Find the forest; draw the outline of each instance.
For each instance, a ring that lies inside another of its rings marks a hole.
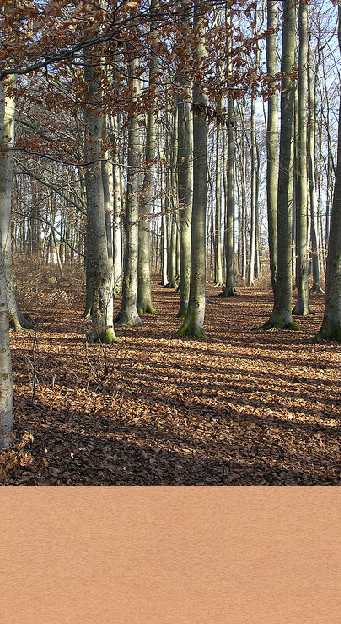
[[[341,485],[341,62],[341,0],[2,0],[0,8],[0,485]]]

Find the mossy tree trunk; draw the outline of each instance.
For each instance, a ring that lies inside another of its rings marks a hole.
[[[206,279],[206,232],[207,210],[207,136],[208,132],[207,111],[208,98],[203,90],[200,81],[196,81],[193,86],[193,160],[195,164],[193,172],[193,196],[191,230],[191,272],[190,295],[187,314],[178,334],[196,338],[201,338],[205,337],[204,326],[206,299],[205,295]],[[204,26],[204,21],[202,13],[202,0],[195,0],[194,25],[197,34],[196,55],[197,64],[200,69],[206,55]]]
[[[138,282],[137,305],[139,315],[155,313],[152,301],[151,277],[150,254],[150,216],[152,212],[154,191],[153,187],[155,171],[155,163],[157,152],[156,121],[158,112],[151,107],[147,115],[147,129],[145,155],[145,168],[139,212],[138,233]],[[155,47],[157,43],[157,38],[155,34],[155,15],[159,8],[159,4],[158,0],[151,0],[150,10],[151,32],[151,57],[149,71],[149,88],[155,97],[157,74],[159,65],[157,53]]]
[[[222,295],[224,297],[235,296],[235,280],[234,257],[234,229],[235,207],[235,177],[234,172],[235,150],[235,107],[233,97],[229,96],[227,106],[227,158],[226,189],[227,193],[226,198],[225,243],[225,283]],[[231,1],[229,0],[226,9],[225,17],[227,37],[226,38],[227,69],[228,81],[231,82],[232,78],[232,36]]]
[[[328,249],[326,277],[325,314],[319,334],[319,338],[326,339],[332,339],[341,342],[341,97],[340,99],[338,134],[337,161],[333,202],[331,211],[330,222],[330,231]],[[338,35],[340,51],[341,53],[341,4],[339,4],[338,15],[339,13],[339,22]]]
[[[267,155],[266,184],[268,229],[268,240],[270,261],[271,283],[274,294],[275,293],[277,270],[277,197],[278,175],[279,142],[278,139],[278,97],[274,85],[268,100],[267,129],[266,143]],[[267,73],[274,79],[278,71],[277,62],[277,39],[278,17],[278,4],[272,0],[267,0],[267,28],[270,32],[266,40],[266,51]]]
[[[310,221],[311,255],[313,279],[312,292],[317,293],[322,293],[321,280],[320,253],[319,235],[317,219],[316,180],[315,182],[315,140],[316,122],[315,118],[316,112],[316,100],[315,95],[316,85],[314,67],[311,48],[309,45],[308,52],[308,65],[309,69],[308,74],[309,96],[308,134],[308,163],[309,185]]]
[[[124,221],[125,241],[122,292],[121,309],[117,319],[117,323],[133,326],[141,323],[137,308],[137,272],[138,250],[138,221],[139,187],[142,153],[142,140],[138,114],[135,110],[131,110],[128,115],[128,147],[127,170],[127,184],[126,201]],[[133,102],[139,97],[140,89],[139,64],[137,58],[131,58],[129,65],[129,79],[131,94]]]
[[[214,248],[214,280],[215,286],[219,287],[223,286],[223,278],[222,255],[223,251],[222,238],[222,190],[223,186],[222,175],[223,174],[221,153],[222,147],[222,128],[221,124],[222,108],[222,102],[219,101],[217,109],[218,114],[216,136],[216,175],[215,198],[215,225]]]
[[[112,167],[113,169],[113,254],[114,276],[114,296],[121,294],[122,280],[122,212],[123,208],[122,203],[122,189],[121,172],[119,158],[119,147],[117,135],[119,128],[119,120],[117,115],[111,119],[113,163]]]
[[[309,273],[308,250],[308,183],[307,160],[307,117],[308,77],[307,73],[308,61],[308,6],[304,0],[299,0],[298,24],[299,40],[298,79],[298,121],[297,144],[298,175],[297,178],[297,205],[296,209],[297,219],[297,232],[296,236],[297,244],[297,278],[298,294],[295,313],[303,316],[309,314],[309,285],[308,281]]]
[[[113,323],[113,263],[108,254],[108,246],[105,207],[104,175],[103,164],[104,153],[103,148],[103,124],[105,124],[105,116],[101,110],[102,102],[101,79],[98,60],[89,54],[85,58],[84,76],[88,92],[87,106],[84,113],[85,137],[85,179],[87,202],[87,257],[86,266],[88,290],[86,300],[87,312],[91,316],[92,328],[87,337],[89,342],[113,343],[116,339]]]
[[[7,300],[10,327],[17,331],[31,326],[28,320],[24,318],[18,309],[15,292],[15,283],[12,263],[11,224],[11,212],[13,169],[13,154],[12,150],[14,141],[15,105],[14,97],[10,93],[15,81],[14,76],[10,76],[0,82],[0,242],[2,254],[2,262],[7,292],[6,296]]]
[[[250,221],[250,248],[249,255],[248,278],[248,286],[253,286],[255,281],[256,242],[256,162],[257,158],[256,145],[256,128],[255,105],[255,95],[251,94],[251,115],[250,120],[251,130],[250,134],[251,146],[251,190]]]
[[[277,222],[278,240],[277,277],[274,295],[274,303],[272,315],[265,327],[275,327],[283,329],[291,329],[295,328],[292,314],[293,302],[292,241],[293,199],[293,141],[295,85],[293,74],[295,63],[296,31],[296,0],[284,0],[283,5],[282,30],[282,62],[281,66],[282,78],[281,107],[281,120],[279,166],[278,188],[277,195]]]
[[[187,312],[190,293],[191,265],[191,226],[192,204],[193,182],[193,123],[190,98],[191,98],[191,88],[184,76],[180,81],[181,85],[181,93],[178,97],[177,107],[178,109],[178,151],[177,162],[178,184],[179,219],[180,229],[180,281],[179,285],[180,297],[180,304],[178,317],[185,317]]]
[[[4,263],[2,253],[0,248],[0,451],[10,446],[11,442],[13,422],[13,385],[10,350],[9,345],[9,319],[7,297],[7,290]]]

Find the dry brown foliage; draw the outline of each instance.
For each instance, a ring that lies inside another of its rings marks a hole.
[[[299,332],[261,331],[256,329],[269,317],[271,298],[269,292],[240,289],[240,295],[228,301],[220,299],[214,289],[209,289],[207,312],[208,341],[197,342],[176,337],[178,296],[172,291],[155,286],[154,293],[158,315],[144,319],[143,327],[119,330],[121,342],[112,346],[87,346],[85,342],[85,324],[82,318],[82,280],[77,270],[54,284],[49,283],[50,270],[35,267],[34,275],[19,272],[18,284],[33,317],[39,320],[37,331],[11,335],[15,379],[15,433],[18,447],[3,454],[0,463],[0,479],[3,484],[130,485],[333,485],[340,484],[340,384],[341,346],[329,343],[316,344],[311,340],[322,318],[323,298],[313,299],[312,314],[302,321]]]

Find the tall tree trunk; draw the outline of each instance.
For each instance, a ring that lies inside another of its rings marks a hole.
[[[222,294],[223,297],[235,296],[235,280],[234,257],[234,220],[235,216],[234,185],[235,134],[235,110],[233,97],[229,96],[227,106],[227,167],[226,184],[227,188],[226,207],[225,240],[225,265],[226,269],[225,280],[225,285]],[[229,0],[226,9],[226,17],[225,17],[227,33],[226,41],[227,67],[228,81],[232,81],[232,37],[231,0]]]
[[[295,0],[284,0],[283,5],[282,40],[282,62],[281,66],[282,78],[281,107],[281,119],[279,169],[277,203],[278,256],[277,261],[277,277],[273,310],[271,318],[265,327],[275,327],[285,329],[292,329],[296,327],[293,321],[292,312],[293,305],[292,248],[293,193],[293,140],[295,85],[292,75],[295,63],[296,31],[296,11]]]
[[[126,206],[124,222],[125,236],[124,268],[123,275],[121,309],[117,319],[118,323],[134,326],[142,322],[138,314],[137,305],[137,270],[138,248],[138,218],[139,188],[140,172],[142,156],[142,147],[141,132],[139,124],[139,117],[135,110],[129,113],[128,122],[128,139],[127,180]],[[129,77],[132,99],[135,100],[140,94],[139,64],[137,59],[133,58],[129,64]]]
[[[333,203],[331,213],[330,234],[329,238],[327,264],[326,278],[325,313],[319,334],[319,338],[326,339],[331,339],[341,342],[341,98],[340,96],[338,135],[337,160]],[[338,35],[340,54],[341,52],[341,5],[339,2],[338,13],[339,18]]]
[[[87,256],[87,283],[90,287],[86,302],[87,307],[86,313],[90,313],[92,322],[92,330],[87,337],[89,342],[98,342],[111,343],[116,340],[113,322],[113,265],[108,253],[105,208],[105,202],[102,165],[103,153],[103,125],[105,121],[105,117],[101,110],[101,78],[99,72],[95,68],[97,61],[87,54],[84,75],[88,91],[88,106],[84,112],[85,134],[85,159],[87,164],[85,170],[85,180],[87,200],[87,209],[88,231],[86,252]]]
[[[165,199],[165,176],[166,176],[164,164],[160,162],[160,181],[161,203],[161,268],[162,273],[161,276],[161,286],[168,286],[168,248],[167,225],[167,217],[165,213],[166,205],[167,203]],[[161,153],[160,155],[160,160],[161,162]]]
[[[121,187],[122,187],[118,145],[116,134],[118,130],[118,121],[117,116],[113,120],[113,184],[114,204],[113,227],[113,252],[114,258],[113,262],[114,266],[114,294],[115,296],[121,293],[122,281],[122,197]]]
[[[13,384],[11,364],[11,358],[9,346],[9,320],[7,298],[7,291],[4,264],[1,249],[0,250],[0,451],[10,446],[12,434],[13,420]]]
[[[256,162],[257,158],[256,145],[256,130],[255,107],[255,95],[252,93],[251,100],[251,118],[250,122],[251,126],[251,192],[250,227],[250,251],[249,256],[248,279],[248,286],[253,286],[255,278],[256,241]]]
[[[204,326],[206,299],[205,295],[206,279],[206,230],[207,208],[207,136],[208,132],[207,113],[207,95],[203,92],[200,82],[195,82],[193,88],[193,160],[195,164],[193,175],[193,197],[191,231],[191,271],[190,296],[187,314],[183,324],[179,330],[179,334],[202,339],[205,335]],[[201,14],[202,8],[202,0],[195,0],[194,24],[197,34],[196,58],[199,68],[203,59],[206,55],[204,27],[204,20]]]
[[[274,295],[275,297],[275,293],[277,274],[277,200],[279,148],[278,141],[278,97],[274,87],[268,100],[267,129],[266,141],[267,157],[266,180],[267,210],[268,226],[268,238],[270,262],[271,283]],[[273,79],[277,73],[277,38],[278,16],[278,4],[272,0],[267,0],[267,28],[270,32],[267,37],[266,42],[266,52],[267,72]]]
[[[1,247],[3,268],[7,292],[6,296],[7,300],[10,327],[17,331],[25,327],[30,327],[31,325],[20,313],[16,302],[14,274],[12,264],[11,217],[11,206],[13,171],[13,159],[12,150],[14,139],[15,104],[14,97],[7,91],[12,88],[14,80],[14,76],[10,76],[0,83],[0,243]]]
[[[214,249],[214,284],[219,287],[223,286],[222,257],[222,178],[222,164],[221,151],[222,147],[221,142],[222,129],[221,124],[222,106],[222,102],[220,101],[217,108],[218,116],[216,136],[216,176],[215,199],[215,226]]]
[[[150,257],[150,216],[152,212],[153,204],[153,186],[155,167],[155,161],[157,153],[156,130],[156,118],[157,112],[152,108],[148,111],[147,118],[147,130],[145,156],[145,171],[142,189],[142,195],[140,205],[138,229],[138,292],[137,299],[138,315],[155,313],[152,301]],[[159,0],[151,0],[150,10],[151,30],[151,47],[152,45],[149,73],[149,88],[152,93],[156,86],[157,73],[159,64],[156,50],[153,47],[157,41],[155,34],[155,14],[159,7]]]
[[[190,292],[191,266],[191,224],[193,181],[193,123],[190,99],[191,91],[191,87],[184,78],[182,81],[182,92],[178,99],[178,156],[177,160],[178,172],[178,194],[179,210],[180,232],[180,306],[178,316],[185,317],[187,312]]]
[[[315,86],[314,65],[312,57],[312,51],[309,46],[308,53],[308,64],[309,70],[308,74],[309,88],[309,104],[308,127],[308,163],[309,185],[310,221],[311,246],[313,279],[312,292],[317,293],[322,293],[321,282],[319,238],[317,218],[316,186],[315,181],[315,117],[316,113],[315,94]]]
[[[309,289],[308,278],[309,274],[308,251],[308,192],[307,157],[307,113],[308,77],[307,73],[308,53],[308,6],[304,0],[300,0],[298,16],[299,44],[298,75],[298,123],[297,146],[298,168],[297,191],[297,208],[296,212],[297,216],[297,253],[298,257],[297,266],[298,272],[297,276],[298,294],[296,306],[296,314],[305,316],[309,313]]]

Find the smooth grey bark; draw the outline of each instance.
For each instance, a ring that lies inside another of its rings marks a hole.
[[[275,327],[283,329],[296,329],[292,314],[293,303],[292,240],[293,205],[293,146],[294,114],[295,84],[292,74],[295,64],[296,30],[296,0],[284,0],[283,5],[282,30],[282,61],[281,65],[282,81],[281,104],[281,120],[279,166],[278,188],[277,195],[277,220],[278,242],[277,277],[272,315],[269,321],[265,324],[265,328]]]
[[[332,339],[341,342],[341,99],[340,97],[338,132],[338,141],[336,170],[334,194],[330,220],[330,230],[327,261],[326,278],[325,311],[323,320],[318,337],[321,339]],[[341,52],[341,5],[339,2],[338,13],[339,18],[338,35],[340,54]]]
[[[317,293],[323,292],[321,285],[320,250],[317,216],[316,186],[315,175],[315,127],[316,123],[315,118],[316,113],[315,92],[316,88],[314,66],[312,56],[312,51],[309,45],[308,54],[308,65],[309,69],[308,74],[309,109],[308,122],[308,164],[309,186],[310,222],[311,250],[312,267],[313,279],[312,292]]]
[[[273,292],[275,292],[277,273],[277,198],[278,176],[279,145],[278,132],[278,97],[274,87],[268,99],[267,128],[266,143],[267,157],[266,180],[267,211],[268,227],[268,239],[270,262],[271,283]],[[278,2],[271,0],[267,0],[267,28],[270,32],[266,39],[266,55],[267,71],[270,77],[274,78],[278,71],[277,64],[277,40],[278,18]]]
[[[137,308],[137,272],[138,250],[138,214],[140,178],[142,155],[142,140],[138,114],[135,110],[128,112],[128,145],[126,206],[124,220],[125,243],[121,309],[117,319],[117,323],[133,326],[141,323]],[[129,64],[129,79],[133,104],[140,94],[139,61],[134,57]]]
[[[206,301],[205,291],[206,283],[206,232],[207,210],[207,136],[208,132],[207,113],[207,107],[208,99],[206,94],[202,89],[200,82],[195,81],[193,87],[193,196],[191,230],[191,272],[190,295],[187,314],[182,325],[179,330],[179,335],[197,338],[205,337],[204,325]],[[196,0],[194,14],[194,25],[197,34],[196,53],[196,60],[199,67],[206,55],[204,27],[204,20],[202,14],[202,0]]]
[[[235,150],[235,109],[233,97],[228,97],[227,110],[227,161],[226,166],[227,170],[226,175],[226,208],[225,231],[225,283],[222,295],[225,298],[235,295],[234,243],[235,193],[235,177],[234,172]],[[232,81],[232,41],[231,32],[232,24],[230,7],[232,3],[229,1],[226,11],[226,16],[225,18],[227,30],[226,44],[228,81]]]
[[[9,344],[9,319],[7,297],[7,289],[4,265],[1,249],[0,250],[0,451],[9,447],[11,443],[13,423],[13,385],[11,359]]]
[[[246,231],[246,176],[245,172],[246,166],[245,141],[245,134],[243,130],[239,142],[239,153],[238,166],[240,178],[240,195],[239,199],[240,205],[240,274],[243,281],[245,282],[247,274],[247,254]]]
[[[190,98],[191,98],[191,87],[184,78],[181,82],[182,92],[178,99],[177,105],[178,111],[178,151],[177,162],[178,184],[179,219],[180,229],[180,281],[179,285],[180,299],[180,304],[178,317],[184,317],[187,312],[190,293],[191,265],[191,223],[193,184],[193,123]]]
[[[259,146],[256,139],[256,170],[255,174],[256,180],[256,200],[255,223],[256,234],[255,257],[255,279],[259,279],[261,272],[261,247],[260,224],[259,196],[260,182],[260,161]]]
[[[14,140],[15,106],[15,102],[14,97],[8,93],[15,80],[12,75],[0,82],[0,244],[2,252],[2,257],[3,267],[7,292],[7,299],[10,327],[17,331],[26,327],[31,327],[31,323],[23,317],[18,308],[15,293],[15,285],[14,274],[12,264],[11,219],[12,186],[13,176],[13,156],[12,151]]]
[[[164,165],[162,161],[163,154],[160,153],[160,186],[161,196],[160,200],[161,206],[161,286],[167,286],[168,282],[168,248],[167,225],[167,218],[165,212],[166,207],[165,194],[165,174]]]
[[[251,130],[250,134],[251,148],[251,195],[250,218],[250,247],[248,269],[248,286],[253,286],[255,281],[256,244],[256,199],[257,201],[256,192],[256,163],[257,159],[256,144],[256,129],[255,106],[255,95],[252,94],[251,99],[251,116],[250,120]]]
[[[113,264],[113,211],[114,207],[113,170],[110,155],[107,149],[101,164],[102,178],[104,197],[105,223],[106,227],[107,249],[109,262]]]
[[[222,133],[221,117],[222,113],[222,102],[219,102],[217,109],[218,116],[216,134],[216,175],[215,198],[215,225],[214,248],[214,282],[217,287],[223,286],[223,276],[222,255],[223,251],[222,236],[222,189],[223,185],[222,176],[223,172],[222,165],[221,151],[222,147],[221,143]]]
[[[114,258],[113,262],[114,266],[114,295],[117,295],[121,293],[122,281],[122,213],[123,209],[122,202],[122,188],[121,173],[119,159],[118,144],[116,136],[116,132],[118,131],[118,121],[116,116],[113,120],[113,133],[114,137],[113,144],[113,195],[114,203],[113,226],[113,254]]]
[[[147,127],[145,157],[145,168],[139,212],[138,233],[138,284],[137,299],[138,315],[155,313],[152,301],[151,274],[150,259],[150,216],[152,212],[153,204],[153,186],[155,171],[155,163],[157,152],[157,146],[156,127],[157,113],[152,106],[147,114]],[[157,43],[154,20],[159,7],[159,0],[151,0],[150,9],[151,31],[151,57],[149,71],[149,89],[155,91],[159,62],[156,50],[152,47]]]
[[[168,152],[168,158],[169,166],[166,179],[166,196],[168,235],[168,256],[167,260],[168,278],[168,282],[167,286],[171,288],[177,288],[178,284],[177,265],[177,250],[176,246],[177,232],[176,216],[178,205],[177,160],[177,127],[178,123],[177,116],[177,110],[174,110],[170,117],[169,123],[171,128],[167,142]]]
[[[96,68],[96,60],[87,54],[85,60],[84,77],[88,92],[88,99],[87,106],[84,112],[85,138],[84,150],[86,163],[85,172],[85,181],[87,201],[87,228],[86,269],[87,283],[86,306],[85,314],[90,314],[93,329],[87,335],[88,342],[101,342],[110,344],[116,340],[113,322],[113,268],[112,259],[108,254],[108,247],[105,208],[105,194],[103,182],[103,124],[105,124],[105,117],[101,109],[101,102],[102,98],[100,73]]]
[[[296,239],[297,243],[297,283],[298,291],[295,312],[299,315],[305,315],[309,314],[309,285],[308,281],[309,273],[308,250],[308,182],[307,159],[307,118],[308,96],[308,7],[305,0],[299,0],[298,22],[299,42],[298,73],[298,117],[297,140],[297,207],[296,205],[297,225]]]

